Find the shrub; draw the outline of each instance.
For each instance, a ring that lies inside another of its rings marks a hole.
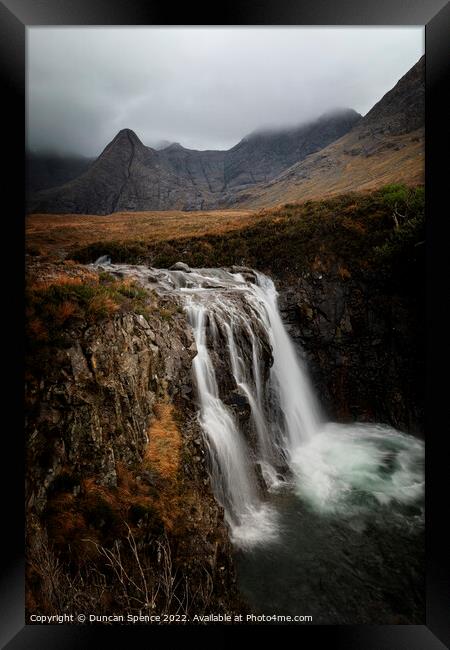
[[[132,282],[117,280],[108,274],[103,274],[94,280],[82,281],[78,278],[51,278],[47,282],[31,284],[27,288],[27,330],[29,344],[33,345],[45,342],[56,345],[63,345],[64,335],[66,329],[83,323],[90,324],[114,314],[117,310],[132,311],[148,316],[149,304],[149,297],[145,289]]]

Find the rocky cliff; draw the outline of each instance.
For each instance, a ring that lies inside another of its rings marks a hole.
[[[230,547],[221,508],[213,498],[208,476],[205,451],[192,400],[191,363],[196,347],[181,310],[174,301],[72,264],[29,264],[28,290],[27,421],[27,472],[26,491],[28,540],[27,607],[31,613],[63,613],[95,604],[95,613],[109,614],[119,607],[131,612],[196,613],[229,611],[237,603]]]
[[[424,435],[424,392],[420,377],[424,376],[425,366],[422,347],[425,334],[423,317],[416,299],[422,300],[420,284],[417,288],[420,296],[412,296],[386,286],[373,274],[357,280],[342,276],[338,268],[325,271],[307,272],[295,278],[283,278],[278,283],[280,294],[280,307],[291,336],[299,345],[300,353],[305,356],[318,395],[330,418],[340,421],[356,421],[383,422],[403,431],[419,435]]]
[[[361,117],[356,111],[349,109],[332,111],[307,124],[289,128],[256,131],[248,136],[227,152],[225,171],[225,188],[239,188],[245,186],[251,186],[257,183],[265,183],[276,177],[286,169],[303,160],[312,153],[321,150],[329,143],[333,142],[352,129],[359,121]]]

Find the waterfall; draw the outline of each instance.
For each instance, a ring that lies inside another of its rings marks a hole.
[[[199,419],[210,453],[212,479],[216,495],[224,507],[234,540],[241,544],[265,541],[276,533],[275,515],[261,499],[256,470],[258,465],[266,488],[274,489],[284,482],[277,468],[290,464],[297,448],[311,439],[321,426],[320,412],[310,386],[305,369],[283,325],[277,303],[277,293],[272,280],[260,273],[254,273],[250,281],[241,274],[218,269],[204,269],[186,273],[179,271],[170,272],[171,279],[182,295],[186,312],[194,333],[197,351],[193,367],[199,403]],[[256,438],[256,444],[250,446],[231,405],[226,403],[230,391],[237,391],[248,406],[250,419]],[[267,377],[263,376],[263,346],[272,363]],[[217,376],[218,372],[222,374],[223,391]]]
[[[187,304],[186,310],[193,329],[197,350],[193,365],[200,407],[199,420],[205,435],[210,454],[211,474],[216,496],[225,508],[225,514],[236,541],[251,543],[260,537],[264,539],[273,535],[275,531],[272,512],[262,504],[259,498],[254,474],[251,470],[250,452],[233,414],[220,398],[218,385],[215,372],[206,341],[206,322],[207,310],[205,306],[191,299]],[[232,336],[230,325],[226,323],[230,337],[230,351],[234,371],[240,378],[240,371],[238,367],[243,361],[238,357]],[[251,392],[247,389],[246,393],[251,397]],[[246,386],[241,381],[238,385]]]
[[[284,418],[287,437],[287,449],[291,457],[300,444],[310,440],[323,424],[319,407],[310,385],[306,371],[283,324],[279,311],[277,301],[277,294],[273,280],[257,272],[257,284],[255,288],[255,293],[261,302],[267,315],[266,324],[273,352],[274,361],[271,374],[281,411]]]
[[[318,512],[338,512],[351,518],[365,510],[367,504],[399,504],[420,503],[423,493],[423,443],[389,427],[367,424],[342,425],[325,422],[310,384],[306,368],[281,319],[276,288],[269,277],[254,271],[231,272],[225,269],[161,270],[139,266],[115,265],[100,257],[96,265],[107,264],[108,271],[121,276],[130,275],[161,292],[177,296],[183,306],[194,335],[197,353],[193,360],[193,376],[196,387],[199,421],[209,453],[210,475],[215,496],[223,507],[233,542],[241,546],[250,546],[278,539],[278,512],[263,495],[289,483],[302,499]]]
[[[102,255],[104,256],[101,256],[95,261],[93,265],[97,267],[98,266],[102,266],[106,265],[109,266],[111,262],[111,258],[107,255]]]

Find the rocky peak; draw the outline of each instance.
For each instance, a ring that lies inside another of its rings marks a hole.
[[[146,150],[147,149],[133,130],[126,128],[119,131],[113,139],[107,146],[102,153],[100,157],[107,153],[118,151],[119,152],[128,151],[136,149]]]
[[[176,142],[171,144],[163,149],[164,152],[180,152],[189,151],[179,143],[177,142]]]
[[[145,146],[143,144],[134,131],[128,128],[120,130],[113,140],[113,142],[122,142],[127,139],[134,144],[139,144],[137,145]]]
[[[375,106],[364,117],[363,125],[374,132],[388,132],[392,134],[398,134],[411,132],[424,126],[425,84],[425,56],[422,56],[419,60]]]
[[[349,119],[355,122],[359,120],[363,116],[352,108],[335,107],[325,112],[320,116],[318,120],[319,122],[328,120],[339,119]]]

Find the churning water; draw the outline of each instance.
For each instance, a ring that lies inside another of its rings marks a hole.
[[[292,605],[305,598],[325,622],[393,622],[406,587],[398,576],[389,593],[401,592],[393,605],[386,608],[386,595],[379,586],[380,579],[389,584],[403,562],[409,575],[415,563],[417,576],[422,569],[415,550],[423,528],[424,446],[421,440],[379,424],[338,424],[325,421],[301,357],[290,339],[279,313],[276,288],[270,278],[249,270],[202,269],[171,271],[108,264],[109,271],[130,274],[180,298],[192,328],[197,349],[193,364],[199,409],[199,420],[209,452],[211,478],[216,497],[223,506],[236,550],[242,591],[256,610],[300,613]],[[357,557],[362,567],[347,571],[351,587],[330,581],[329,574],[352,566]],[[420,622],[417,607],[418,595],[399,622]],[[376,559],[372,570],[367,570],[367,553]],[[408,581],[407,588],[413,594],[418,581]],[[375,585],[361,596],[363,583]]]

